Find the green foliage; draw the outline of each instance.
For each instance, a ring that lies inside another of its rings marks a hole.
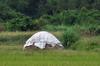
[[[74,25],[74,23],[78,22],[76,20],[78,19],[76,17],[78,16],[75,16],[76,12],[77,11],[69,10],[68,11],[64,11],[60,13],[56,14],[52,16],[50,15],[44,16],[46,17],[40,17],[44,20],[47,21],[48,24],[58,25],[62,24],[61,25],[65,24],[63,25]]]
[[[0,4],[0,22],[7,22],[7,21],[12,19],[15,18],[22,16],[23,16],[21,13],[16,11],[12,9],[8,6],[5,4]]]
[[[16,12],[20,12],[26,15],[34,17],[38,17],[45,14],[53,15],[57,13],[62,12],[64,10],[73,9],[71,10],[76,9],[81,9],[82,7],[86,7],[88,9],[95,9],[99,10],[100,9],[99,5],[100,7],[100,1],[98,0],[83,0],[85,1],[81,0],[0,0],[0,3],[5,4],[11,8],[12,9],[18,11]]]
[[[100,36],[94,36],[96,37],[92,37],[88,38],[90,37],[84,37],[82,38],[70,47],[73,49],[76,50],[82,50],[95,51],[100,51],[100,39],[99,41],[100,37]]]
[[[79,40],[79,36],[78,32],[77,32],[73,30],[72,29],[71,27],[70,29],[68,29],[65,31],[64,32],[62,38],[63,44],[65,48],[70,48],[75,42]]]
[[[6,2],[5,3],[13,9],[17,10],[18,11],[23,12],[24,9],[25,11],[25,7],[26,8],[28,4],[28,0],[5,0]]]
[[[58,25],[77,25],[75,24],[84,25],[91,25],[92,23],[92,25],[96,24],[100,25],[99,19],[100,20],[99,18],[100,14],[99,10],[94,10],[92,9],[91,11],[87,9],[84,7],[82,8],[80,9],[82,10],[66,10],[61,12],[57,14],[51,15],[53,16],[49,15],[48,15],[44,17],[39,17],[41,18],[49,24]]]
[[[61,12],[60,15],[62,19],[61,20],[63,21],[62,24],[67,25],[72,25],[76,24],[78,20],[77,19],[78,11],[76,10],[66,10],[68,11]]]
[[[19,17],[21,16],[18,17],[8,21],[6,24],[6,27],[8,31],[23,31],[32,30],[33,28],[32,20],[28,17],[23,16]]]
[[[44,27],[48,25],[55,25],[53,26],[58,25],[58,26],[60,25],[64,25],[69,26],[70,24],[70,26],[78,24],[79,25],[100,25],[100,1],[98,0],[83,0],[85,1],[81,0],[0,0],[0,22],[9,23],[7,22],[11,23],[9,22],[13,23],[11,22],[17,22],[18,19],[19,21],[19,22],[26,21],[27,17],[26,16],[30,17],[29,20],[30,25],[33,25],[33,27],[28,27],[30,28],[23,27],[23,28],[21,27],[22,25],[20,27],[16,25],[14,25],[18,28],[13,31],[20,30],[24,30],[22,31],[30,30],[31,28],[36,30],[40,30],[45,29]],[[7,30],[12,30],[9,28],[7,28]],[[21,16],[25,16],[25,20],[24,17],[19,17]],[[59,29],[55,27],[54,29],[58,29],[57,30]],[[22,23],[24,24],[26,22]],[[47,27],[46,27],[47,29],[49,28]],[[53,29],[52,27],[51,29]],[[24,28],[26,29],[23,29]]]
[[[84,25],[79,27],[78,29],[81,34],[85,36],[92,36],[99,35],[100,33],[99,34],[100,28],[99,27],[100,25],[94,25],[96,24],[92,25],[94,24],[90,25]]]
[[[4,23],[0,23],[0,32],[5,30]]]
[[[47,20],[45,19],[43,19],[43,17],[40,18],[32,21],[33,25],[33,29],[35,30],[39,30],[43,29],[43,27],[47,24]]]
[[[9,13],[12,12],[10,8],[6,5],[4,4],[0,4],[0,22],[3,22],[3,20],[6,20],[12,17],[13,16],[9,16]]]
[[[96,36],[97,35],[100,35],[100,26],[98,26],[95,31]]]

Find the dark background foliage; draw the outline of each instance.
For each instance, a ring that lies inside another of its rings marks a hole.
[[[18,30],[22,31],[33,30],[40,30],[45,29],[44,27],[48,28],[45,26],[50,25],[67,25],[65,26],[73,25],[77,25],[75,24],[81,25],[85,25],[83,24],[88,25],[92,24],[95,25],[100,25],[100,0],[0,0],[0,27],[1,25],[0,29],[3,30],[7,30],[14,31]],[[18,26],[16,25],[15,25],[17,22]],[[16,30],[14,27],[16,26]]]

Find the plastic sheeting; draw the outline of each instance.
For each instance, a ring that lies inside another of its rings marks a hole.
[[[41,49],[44,49],[46,44],[50,44],[53,48],[57,43],[57,45],[62,46],[61,42],[54,36],[50,33],[45,31],[41,31],[34,34],[34,35],[27,40],[25,46],[24,44],[24,49],[25,47],[35,44],[33,45]]]

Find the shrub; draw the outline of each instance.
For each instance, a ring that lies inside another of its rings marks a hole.
[[[98,24],[91,24],[87,25],[75,25],[74,28],[79,31],[79,32],[81,35],[82,36],[89,36],[87,37],[92,36],[99,35],[100,34],[99,30],[100,32],[100,28]]]
[[[90,35],[95,35],[96,26],[95,25],[93,26],[94,25],[88,27],[88,32],[89,30]]]
[[[49,24],[50,23],[56,25],[64,24],[65,25],[73,25],[77,22],[77,18],[76,13],[78,13],[77,10],[66,10],[68,11],[63,11],[59,13],[52,16],[50,16]]]
[[[40,30],[47,24],[47,20],[42,18],[42,17],[38,19],[32,21],[33,25],[33,29],[36,30]]]
[[[95,33],[97,34],[95,35],[100,35],[100,27],[99,25],[96,29]]]
[[[31,25],[33,25],[31,19],[29,17],[21,16],[23,17],[19,17],[9,20],[6,24],[6,29],[9,31],[23,31],[32,30],[33,26]]]
[[[5,30],[4,25],[4,23],[0,23],[0,32]]]
[[[100,36],[95,36],[93,37],[87,37],[89,38],[85,37],[84,37],[79,40],[73,45],[70,47],[74,50],[85,50],[92,51],[90,50],[99,51],[100,46],[100,42],[99,38],[100,40]]]
[[[75,43],[79,38],[79,34],[75,31],[71,29],[73,28],[69,29],[67,29],[63,34],[63,38],[62,39],[64,47],[67,48],[71,47],[71,45]]]

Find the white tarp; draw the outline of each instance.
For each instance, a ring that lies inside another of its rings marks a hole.
[[[45,48],[45,45],[48,44],[50,44],[53,48],[56,44],[63,47],[59,40],[54,36],[50,33],[45,31],[41,31],[34,34],[34,35],[27,40],[25,46],[24,44],[24,48],[28,46],[33,45],[34,42],[34,46],[35,46],[41,49]]]
[[[34,46],[39,47],[41,49],[45,48],[45,43],[35,43]]]

